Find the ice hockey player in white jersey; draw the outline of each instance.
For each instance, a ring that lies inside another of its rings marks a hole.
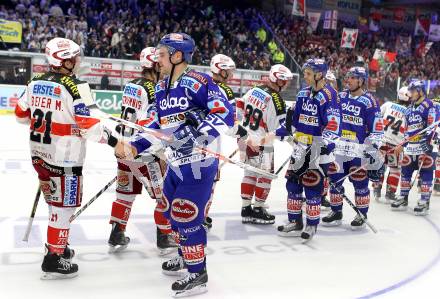
[[[80,47],[72,41],[64,38],[54,38],[46,44],[46,55],[50,68],[49,72],[35,76],[28,84],[16,107],[15,114],[19,122],[30,124],[30,143],[32,163],[38,175],[41,191],[49,207],[49,221],[47,231],[46,255],[41,266],[43,273],[42,279],[70,278],[77,275],[78,265],[71,262],[75,252],[67,246],[69,242],[70,219],[76,208],[81,205],[83,185],[82,171],[86,150],[86,139],[108,144],[113,147],[121,147],[122,143],[112,134],[110,129],[103,126],[98,119],[90,116],[90,111],[83,101],[84,97],[90,96],[90,89],[88,84],[77,79],[73,76],[80,65]]]
[[[396,151],[396,146],[400,144],[404,140],[405,120],[405,112],[409,103],[409,96],[408,87],[401,87],[398,92],[398,102],[393,102],[389,101],[384,103],[381,107],[381,112],[383,120],[384,130],[384,136],[382,145],[380,149],[385,159],[384,163],[389,169],[388,178],[387,176],[386,184],[385,203],[390,203],[396,199],[395,195],[396,193],[400,178],[401,164],[403,156],[401,152]],[[375,201],[380,202],[382,186],[384,180],[384,176],[381,176],[380,181],[373,184]]]
[[[286,105],[279,93],[287,88],[289,82],[294,76],[288,68],[280,64],[277,64],[271,67],[269,75],[269,81],[264,85],[255,87],[249,90],[243,97],[241,103],[241,107],[238,102],[236,109],[243,109],[243,118],[237,130],[237,135],[242,136],[239,140],[239,146],[242,158],[251,165],[270,172],[274,172],[274,154],[273,141],[261,146],[260,142],[268,133],[273,132],[285,121]],[[268,213],[264,206],[270,190],[271,183],[271,179],[262,176],[250,171],[245,170],[243,179],[241,185],[242,209],[241,214],[243,223],[272,224],[275,222],[275,216]],[[254,197],[254,208],[251,206]]]
[[[228,80],[229,80],[233,77],[233,73],[236,68],[235,62],[228,56],[221,54],[217,54],[212,57],[210,64],[210,68],[212,75],[213,82],[217,84],[221,91],[232,106],[235,107],[235,97],[232,89],[227,84]],[[212,229],[212,218],[208,216],[205,217],[204,226],[208,229]],[[214,194],[214,191],[216,184],[220,179],[220,167],[219,169],[213,185],[211,198]],[[205,212],[208,215],[209,210]],[[209,200],[212,201],[212,198]]]
[[[137,195],[142,193],[142,187],[145,186],[150,197],[156,200],[157,204],[154,213],[154,218],[156,225],[156,244],[160,255],[167,254],[178,247],[171,236],[171,226],[169,220],[164,217],[163,212],[166,207],[163,200],[162,186],[166,168],[166,162],[160,159],[160,153],[152,154],[148,153],[134,160],[124,160],[118,159],[116,198],[112,205],[110,222],[112,228],[108,243],[110,252],[120,251],[126,248],[131,238],[124,236],[133,203]],[[127,83],[124,87],[122,97],[121,118],[142,125],[149,121],[147,110],[150,106],[155,104],[155,85],[159,78],[159,69],[155,47],[147,47],[141,51],[140,62],[142,69],[142,76]],[[133,129],[119,124],[116,129],[122,140],[129,140],[134,133]]]

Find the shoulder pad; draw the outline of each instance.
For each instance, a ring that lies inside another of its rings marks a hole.
[[[191,70],[183,76],[182,79],[186,77],[194,78],[195,79],[201,83],[205,85],[209,84],[208,83],[208,75],[203,73],[198,72],[193,70]]]
[[[218,86],[223,89],[228,98],[228,100],[230,100],[234,99],[234,94],[231,88],[227,85],[223,83],[218,83]]]
[[[28,81],[28,84],[33,81],[41,79],[45,74],[36,74],[35,76]]]
[[[370,108],[374,106],[374,101],[370,98],[368,96],[362,95],[356,99],[363,104],[368,108]]]
[[[149,102],[153,102],[155,99],[155,86],[153,82],[149,80],[145,80],[145,81],[142,85],[147,93]]]
[[[428,100],[426,100],[422,102],[422,106],[423,105],[427,108],[429,108],[431,106],[430,103],[432,101]]]
[[[77,87],[78,84],[83,83],[83,81],[73,78],[69,76],[62,76],[60,79],[60,83],[66,88],[73,98],[74,100],[80,98],[80,94]]]
[[[190,89],[192,92],[197,93],[200,89],[202,86],[204,84],[199,81],[201,80],[198,80],[191,76],[184,76],[180,79],[179,84],[182,88],[183,87]]]
[[[285,102],[278,93],[274,92],[273,92],[270,94],[275,108],[276,114],[278,116],[286,113],[286,106]]]
[[[166,88],[166,82],[163,80],[159,81],[155,86],[155,92],[157,92],[164,91]]]
[[[331,100],[332,98],[332,94],[330,90],[326,87],[324,87],[321,91],[326,95],[328,100]]]
[[[307,87],[302,89],[298,92],[297,97],[308,97],[310,94],[310,89],[311,88]]]

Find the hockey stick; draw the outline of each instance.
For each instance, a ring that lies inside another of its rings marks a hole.
[[[228,157],[230,159],[234,157],[235,155],[239,150],[238,148],[234,150]],[[219,167],[220,170],[226,163],[227,162],[222,162]]]
[[[32,228],[32,224],[35,216],[39,200],[41,194],[41,190],[40,186],[39,186],[36,194],[30,216],[28,222],[24,237],[23,236],[23,241],[27,242],[29,238],[30,233]]]
[[[137,124],[122,119],[117,117],[112,116],[99,110],[95,103],[88,107],[99,113],[98,118],[102,118],[111,120],[122,124],[139,131],[147,133],[152,136],[157,138],[160,140],[169,142],[174,141],[169,136],[155,130],[146,128]],[[255,172],[262,175],[275,180],[278,176],[253,166],[244,163],[240,161],[233,160],[221,154],[198,146],[193,147],[198,151],[206,154],[223,161],[237,166],[243,169]]]
[[[280,173],[285,166],[287,164],[288,164],[291,158],[291,156],[289,156],[282,164],[277,170],[275,173],[277,175]]]
[[[353,209],[366,224],[374,233],[377,233],[378,231],[360,211],[353,203],[344,193],[341,189],[341,188],[337,186],[329,180],[329,185],[331,186],[339,192],[344,199]]]
[[[105,185],[99,192],[75,213],[75,214],[70,217],[69,221],[71,222],[74,220],[86,209],[103,193],[117,180],[117,176],[115,176],[112,180]]]

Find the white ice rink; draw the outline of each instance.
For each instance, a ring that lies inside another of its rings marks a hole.
[[[391,212],[388,206],[371,201],[369,218],[379,231],[377,235],[368,230],[353,233],[348,225],[355,215],[348,205],[344,205],[344,225],[338,228],[318,227],[318,233],[310,243],[304,245],[294,238],[281,238],[276,235],[276,226],[286,220],[286,194],[283,176],[273,182],[268,201],[271,211],[277,216],[275,226],[243,225],[239,216],[241,207],[240,192],[241,170],[229,164],[222,169],[222,178],[217,187],[211,213],[214,223],[208,237],[207,262],[209,277],[209,292],[196,298],[380,298],[440,298],[440,198],[432,197],[430,217],[416,217],[412,213],[418,194],[413,189],[408,212]],[[157,256],[155,244],[155,225],[152,217],[154,202],[146,195],[138,196],[126,231],[132,242],[126,252],[116,255],[107,254],[107,239],[110,233],[109,216],[114,195],[114,187],[105,193],[72,224],[70,245],[76,250],[75,262],[79,264],[79,276],[71,280],[53,281],[40,281],[40,277],[47,223],[47,207],[43,199],[40,200],[29,243],[21,242],[37,188],[37,178],[31,165],[28,147],[28,128],[15,123],[13,116],[0,116],[0,123],[0,298],[59,298],[63,299],[108,298],[170,298],[170,287],[175,278],[161,275],[161,263],[166,259]],[[115,176],[115,160],[108,146],[89,143],[84,173],[85,179],[84,202],[88,201],[93,195]],[[286,145],[276,144],[276,169],[288,155],[289,151]],[[233,150],[234,142],[231,138],[223,151],[227,154]],[[346,184],[348,195],[352,197],[352,188]]]

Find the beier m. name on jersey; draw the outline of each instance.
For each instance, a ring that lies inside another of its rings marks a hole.
[[[54,98],[59,98],[61,94],[61,89],[59,85],[49,84],[34,84],[32,91],[33,95],[31,97],[30,105],[36,107],[44,108],[53,110],[62,111],[62,101],[53,99]],[[36,96],[40,94],[42,96]]]

